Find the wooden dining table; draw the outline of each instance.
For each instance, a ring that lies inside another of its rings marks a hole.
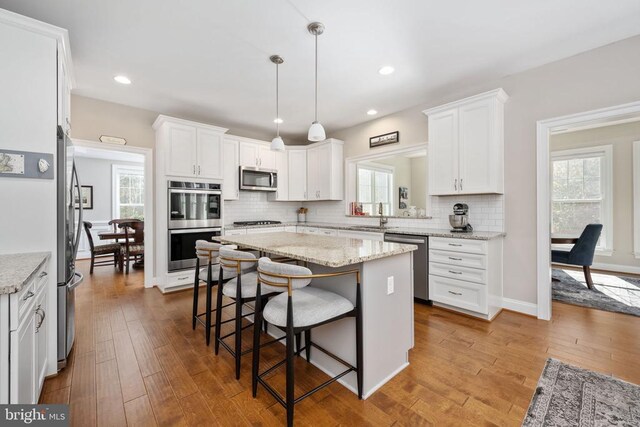
[[[577,243],[578,239],[577,237],[552,237],[551,239],[551,243],[554,244],[573,244]]]

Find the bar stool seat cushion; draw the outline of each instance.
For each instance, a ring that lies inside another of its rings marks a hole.
[[[241,275],[241,298],[255,298],[257,291],[257,286],[258,274],[255,270]],[[228,297],[236,298],[237,294],[237,277],[235,277],[232,279],[223,286],[223,294]]]
[[[294,327],[304,327],[321,323],[349,312],[354,309],[354,305],[347,299],[338,294],[315,287],[307,287],[295,290],[292,295],[293,305],[293,321]],[[271,298],[264,308],[263,313],[264,318],[267,322],[280,327],[286,327],[287,321],[287,314],[288,294],[285,292]]]
[[[114,243],[110,244],[98,245],[94,247],[94,252],[97,254],[111,253],[116,252],[120,252],[121,248],[121,247],[120,243]]]
[[[211,269],[212,273],[212,277],[211,278],[213,282],[217,282],[219,278],[220,266],[219,264],[214,264]],[[199,279],[203,281],[207,281],[208,269],[209,268],[205,267],[200,269],[199,274]],[[224,270],[224,274],[223,279],[227,279],[235,277],[236,273],[228,270]]]

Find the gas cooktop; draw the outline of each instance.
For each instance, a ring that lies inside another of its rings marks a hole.
[[[265,220],[258,220],[256,221],[238,221],[233,223],[234,225],[239,226],[245,226],[264,225],[268,225],[281,224],[281,221]]]

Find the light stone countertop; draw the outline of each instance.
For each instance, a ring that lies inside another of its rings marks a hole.
[[[10,294],[18,292],[27,284],[32,280],[35,273],[50,257],[50,252],[38,252],[36,253],[27,253],[0,255],[0,294]]]
[[[423,228],[413,227],[386,227],[382,229],[375,225],[371,226],[361,225],[312,222],[306,222],[302,223],[296,222],[284,222],[280,224],[256,225],[248,226],[226,225],[224,228],[228,230],[239,229],[271,228],[274,227],[299,226],[323,228],[330,229],[367,232],[390,233],[409,235],[440,237],[480,240],[488,240],[503,237],[507,234],[503,232],[495,232],[475,231],[468,233],[452,232],[448,229]]]
[[[277,232],[275,233],[252,234],[216,237],[215,239],[225,243],[235,244],[244,247],[294,259],[334,268],[340,267],[406,253],[417,250],[417,246],[411,245],[341,237],[312,235],[299,233]]]

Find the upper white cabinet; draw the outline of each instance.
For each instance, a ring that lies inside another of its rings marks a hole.
[[[293,148],[288,150],[288,200],[295,201],[302,201],[307,200],[307,150],[303,148]]]
[[[428,116],[429,176],[429,195],[436,195],[504,193],[504,143],[503,138],[504,102],[509,98],[502,88],[434,108],[422,112]]]
[[[64,49],[62,43],[58,43],[57,86],[57,123],[68,136],[71,130],[71,118],[70,97],[72,85],[72,82],[67,63],[68,60],[64,53]]]
[[[276,169],[276,161],[275,152],[270,150],[270,146],[266,143],[262,142],[258,142],[242,141],[239,148],[240,152],[240,165],[247,167],[256,167],[264,169]]]
[[[278,170],[277,189],[275,193],[270,193],[271,200],[281,201],[285,201],[289,200],[289,167],[288,162],[289,156],[289,152],[285,150],[281,152],[274,152],[275,164],[274,169]]]
[[[160,115],[152,125],[156,132],[156,155],[159,174],[163,176],[174,176],[219,179],[223,178],[223,167],[222,156],[223,150],[222,138],[227,129]]]
[[[224,200],[235,200],[239,199],[239,144],[237,140],[228,138],[225,137],[223,141],[223,178],[224,182],[222,187]]]
[[[307,150],[307,200],[343,200],[343,178],[344,174],[343,157],[343,142],[335,139],[328,139],[322,142],[314,144]]]

